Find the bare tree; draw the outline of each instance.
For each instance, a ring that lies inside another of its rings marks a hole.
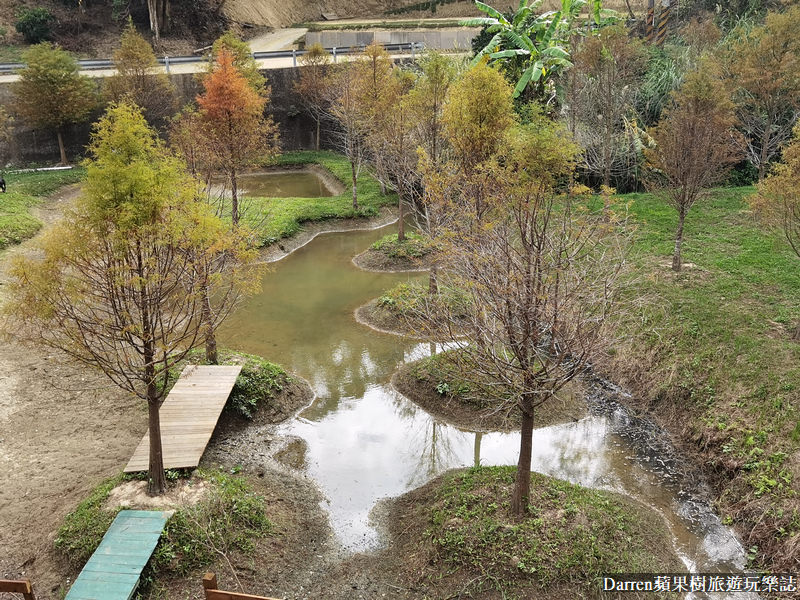
[[[450,221],[449,232],[443,239],[445,267],[441,274],[442,285],[459,289],[465,298],[457,312],[435,299],[428,298],[429,337],[440,340],[446,330],[451,348],[444,355],[477,397],[493,399],[498,411],[520,411],[522,418],[520,452],[512,508],[517,515],[526,512],[530,490],[530,471],[536,408],[549,401],[591,361],[607,339],[618,294],[618,281],[623,269],[624,238],[618,234],[619,224],[590,213],[573,195],[557,191],[558,181],[571,175],[577,149],[558,127],[539,115],[531,125],[515,129],[496,158],[476,168],[486,171],[494,186],[483,190],[483,210],[479,213],[473,200],[455,192],[429,201],[442,203],[441,211],[458,213],[458,218]],[[438,182],[431,189],[443,189]]]
[[[645,67],[645,55],[643,45],[637,40],[631,40],[624,29],[608,27],[587,38],[573,55],[573,67],[569,72],[571,95],[567,98],[565,106],[572,133],[584,151],[582,155],[583,169],[592,175],[600,177],[604,185],[612,186],[612,178],[630,179],[637,169],[640,155],[637,136],[633,135],[627,121],[632,115],[637,83]]]
[[[299,77],[294,86],[295,92],[300,96],[302,104],[314,119],[316,126],[315,144],[316,150],[320,150],[320,137],[321,123],[327,113],[327,105],[328,101],[326,92],[328,67],[331,61],[331,57],[320,44],[314,44],[307,49],[306,53],[302,55],[299,61],[302,68],[299,71]]]
[[[333,136],[337,149],[347,157],[351,167],[352,202],[354,210],[358,210],[357,180],[366,158],[366,147],[364,139],[364,129],[362,121],[362,112],[359,102],[359,94],[354,75],[355,64],[351,62],[341,66],[330,74],[326,88],[330,99],[330,114],[338,125],[333,132]]]
[[[672,269],[677,272],[681,270],[682,261],[681,252],[685,220],[690,209],[713,185],[724,179],[728,170],[740,157],[740,140],[734,128],[736,122],[733,105],[726,90],[710,69],[702,67],[688,74],[680,89],[673,96],[673,106],[667,109],[658,125],[649,131],[656,144],[653,148],[644,151],[653,170],[649,182],[658,190],[662,190],[666,199],[674,206],[678,214],[678,219],[672,263]]]

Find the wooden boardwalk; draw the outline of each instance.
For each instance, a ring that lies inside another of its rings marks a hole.
[[[242,366],[198,366],[188,365],[160,407],[160,418],[164,469],[194,468],[198,465]],[[149,433],[145,435],[125,468],[126,473],[144,471],[149,469]]]
[[[106,533],[97,549],[73,584],[64,600],[129,600],[134,594],[142,570],[149,560],[156,546],[166,522],[172,514],[172,511],[147,511],[125,510],[120,512]]]

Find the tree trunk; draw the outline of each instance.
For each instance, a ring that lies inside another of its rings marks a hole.
[[[205,348],[206,360],[210,365],[218,365],[218,357],[217,346],[213,324],[210,300],[208,292],[208,282],[207,277],[203,283],[202,316],[205,332]]]
[[[611,128],[608,114],[603,115],[604,126],[603,159],[603,182],[606,187],[610,187],[611,157],[612,152],[611,145]],[[607,99],[606,101],[607,105],[611,101]],[[606,92],[610,94],[610,90]]]
[[[232,167],[230,172],[231,182],[232,204],[231,211],[232,209],[232,223],[234,228],[238,227],[239,219],[238,202],[238,198],[237,175],[235,166]]]
[[[166,490],[166,480],[164,472],[162,442],[160,424],[160,402],[161,396],[158,392],[155,377],[154,359],[155,355],[152,340],[144,343],[144,350],[145,372],[147,380],[148,423],[149,445],[148,494],[153,496],[163,494]]]
[[[219,17],[219,16],[227,1],[228,0],[221,0],[218,5],[214,10],[214,14],[213,12],[215,18]]]
[[[57,130],[57,137],[59,146],[61,161],[61,166],[66,166],[69,164],[68,162],[64,144],[63,139],[62,133],[60,127]]]
[[[682,264],[681,251],[682,240],[685,218],[685,214],[679,211],[679,224],[676,233],[675,243],[672,264],[672,270],[680,273]]]
[[[474,451],[474,467],[480,467],[481,451],[481,444],[483,433],[481,432],[475,432]]]
[[[438,294],[438,266],[434,264],[435,265],[431,265],[429,272],[429,281],[428,296],[432,297]]]
[[[160,36],[161,26],[159,18],[159,0],[147,0],[151,32],[154,34],[156,46],[160,44]]]
[[[516,515],[520,516],[527,512],[528,503],[530,494],[530,482],[532,451],[532,443],[534,420],[534,412],[532,408],[528,407],[522,407],[522,422],[520,442],[520,451],[514,489],[512,499],[512,513]]]
[[[758,177],[759,183],[762,183],[764,179],[768,154],[768,145],[770,140],[771,134],[772,115],[769,111],[767,115],[767,120],[761,142],[762,146],[758,168]]]
[[[403,242],[406,238],[405,233],[404,212],[404,208],[403,203],[402,194],[398,193],[399,198],[398,207],[398,242]]]
[[[137,241],[137,257],[136,272],[140,279],[139,284],[139,307],[141,311],[141,320],[142,356],[146,381],[146,394],[148,405],[148,421],[149,443],[148,495],[160,495],[166,491],[166,481],[164,471],[159,409],[161,396],[157,387],[155,376],[155,364],[156,350],[153,332],[153,324],[150,319],[151,315],[151,301],[145,279],[145,261]]]
[[[162,4],[163,11],[162,22],[162,31],[170,31],[171,27],[171,15],[170,4],[169,0],[161,0]]]
[[[352,191],[353,207],[356,211],[358,209],[357,194],[357,179],[355,163],[352,159],[350,162],[351,166],[352,184]]]
[[[316,151],[320,151],[320,127],[321,117],[317,116],[316,121]]]
[[[148,384],[148,415],[149,437],[149,461],[148,484],[148,494],[152,496],[163,494],[166,490],[166,480],[164,471],[162,445],[160,425],[159,404],[159,398],[150,396],[150,389],[151,385],[155,390],[155,383]]]

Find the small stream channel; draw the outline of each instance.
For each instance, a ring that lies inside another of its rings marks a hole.
[[[493,465],[516,464],[519,444],[518,434],[468,432],[437,420],[393,390],[388,381],[399,364],[427,355],[428,345],[376,332],[356,322],[353,311],[396,283],[421,275],[363,272],[352,264],[351,258],[394,229],[392,225],[378,230],[325,234],[273,265],[275,271],[265,275],[262,292],[239,310],[220,334],[224,344],[238,350],[263,356],[308,380],[318,397],[295,418],[277,427],[273,437],[284,440],[276,459],[313,477],[327,499],[325,507],[343,550],[355,552],[377,548],[382,542],[369,517],[379,499],[397,496],[420,485],[448,469],[476,464]],[[679,461],[662,433],[648,421],[633,417],[619,401],[625,393],[600,380],[592,384],[589,396],[590,415],[578,422],[535,430],[533,468],[537,471],[587,486],[624,492],[657,509],[668,523],[676,550],[692,572],[738,572],[745,567],[745,552],[730,530],[722,525],[703,498],[702,484]]]

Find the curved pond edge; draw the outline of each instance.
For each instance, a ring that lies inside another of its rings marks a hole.
[[[378,229],[397,222],[398,218],[396,211],[390,208],[382,208],[380,216],[370,218],[334,219],[304,223],[301,231],[290,237],[279,240],[261,250],[261,258],[263,262],[270,263],[279,261],[307,244],[320,235],[328,233],[342,233],[350,231]]]

